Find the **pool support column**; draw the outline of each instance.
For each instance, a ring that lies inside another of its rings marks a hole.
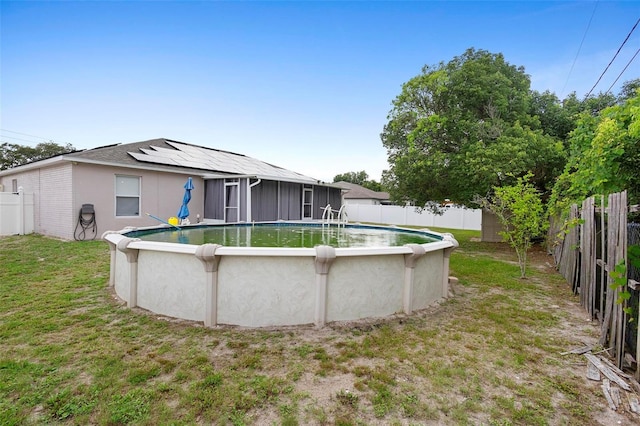
[[[315,247],[316,253],[315,261],[316,283],[316,296],[315,325],[319,328],[323,327],[326,323],[327,292],[328,276],[329,270],[336,256],[334,247],[322,245]]]
[[[412,313],[412,307],[415,271],[416,261],[426,253],[425,249],[422,245],[416,244],[406,244],[405,247],[411,248],[412,253],[404,255],[405,270],[403,294],[403,307],[404,313],[408,315]]]
[[[110,268],[109,283],[109,287],[113,287],[115,284],[115,272],[116,266],[115,268],[116,250],[116,244],[105,238],[111,234],[119,234],[114,231],[107,231],[102,234],[101,239],[107,242],[109,246],[110,254]]]
[[[127,303],[127,306],[131,308],[137,306],[137,295],[138,273],[138,259],[139,249],[128,248],[129,244],[135,241],[141,241],[137,239],[125,237],[117,243],[117,249],[125,254],[129,267],[129,295]]]
[[[220,260],[220,256],[216,256],[216,250],[222,245],[214,244],[204,244],[196,247],[195,256],[204,264],[206,275],[206,293],[205,298],[206,300],[204,324],[207,327],[213,327],[217,326],[217,312],[218,268]]]
[[[454,237],[451,233],[445,233],[444,236],[443,241],[448,241],[452,243],[454,247],[447,248],[443,250],[443,280],[442,284],[443,286],[442,290],[443,294],[443,298],[449,298],[449,292],[450,288],[449,279],[449,270],[450,258],[451,254],[459,245],[458,241]]]

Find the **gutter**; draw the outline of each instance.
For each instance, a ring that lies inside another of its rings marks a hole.
[[[129,169],[163,172],[177,174],[189,174],[203,178],[207,172],[203,170],[189,169],[176,170],[164,169],[154,167],[117,163],[85,159],[66,155],[59,156],[38,161],[9,169],[0,171],[0,176],[10,175],[44,167],[52,166],[65,161],[67,162],[88,164]],[[219,178],[226,175],[221,175],[217,177]],[[178,168],[181,166],[174,166]]]
[[[312,177],[308,180],[297,179],[277,176],[262,175],[254,174],[227,174],[223,175],[207,174],[201,175],[205,180],[225,178],[246,178],[264,180],[276,181],[285,182],[306,184],[311,185],[316,185],[341,189],[340,187],[332,183],[326,183],[319,180],[314,180]]]

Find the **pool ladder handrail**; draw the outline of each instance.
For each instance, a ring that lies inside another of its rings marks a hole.
[[[330,203],[324,208],[321,221],[323,226],[325,225],[329,225],[333,223],[337,223],[338,227],[342,225],[344,227],[348,222],[348,216],[346,212],[346,204],[343,204],[339,210],[332,209]],[[334,213],[336,215],[334,218]]]

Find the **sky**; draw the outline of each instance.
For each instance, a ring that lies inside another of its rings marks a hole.
[[[403,83],[420,74],[423,66],[448,62],[471,48],[502,54],[511,65],[522,66],[530,77],[532,90],[554,92],[561,100],[574,90],[580,98],[587,94],[620,49],[618,55],[593,91],[618,93],[623,82],[640,77],[640,55],[631,61],[640,46],[640,27],[633,31],[624,45],[619,49],[640,17],[640,1],[474,1],[349,2],[341,1],[234,2],[192,1],[25,1],[13,2],[0,0],[0,141],[32,146],[47,140],[81,149],[162,138],[240,153],[331,183],[336,174],[365,170],[371,179],[380,181],[382,171],[388,168],[387,153],[380,138],[394,99],[401,93]]]

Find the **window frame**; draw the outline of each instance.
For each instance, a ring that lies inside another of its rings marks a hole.
[[[235,222],[240,222],[240,179],[236,178],[225,179],[224,188],[224,223]],[[233,201],[228,198],[233,195],[234,188],[235,190],[235,196]],[[235,220],[230,220],[230,216],[235,213]],[[230,201],[235,202],[235,207],[234,205],[230,205]]]
[[[314,190],[313,185],[307,184],[303,184],[302,201],[302,209],[301,214],[302,220],[313,220],[313,199],[314,193],[313,195]],[[307,201],[307,195],[310,198]],[[306,208],[308,208],[308,216],[307,212]]]
[[[142,177],[140,176],[132,175],[116,174],[114,181],[114,216],[117,218],[123,218],[140,217],[141,205],[141,197]],[[137,214],[118,214],[118,200],[123,198],[130,199],[137,198],[138,202],[137,209]],[[118,179],[122,178],[131,179],[136,179],[138,185],[137,191],[137,195],[127,194],[120,194],[118,190]]]

